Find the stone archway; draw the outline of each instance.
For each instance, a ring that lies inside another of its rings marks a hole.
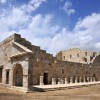
[[[23,85],[23,69],[21,65],[20,64],[16,64],[14,67],[13,72],[13,84],[14,86],[18,86],[22,87]]]

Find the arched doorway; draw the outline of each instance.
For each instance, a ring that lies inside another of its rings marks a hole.
[[[13,85],[16,86],[21,86],[19,87],[23,86],[23,69],[21,65],[20,64],[16,64],[14,67],[13,72]]]

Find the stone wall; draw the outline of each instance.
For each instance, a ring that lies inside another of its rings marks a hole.
[[[72,78],[79,77],[94,77],[97,79],[95,80],[100,80],[100,63],[98,63],[100,58],[96,59],[95,58],[95,63],[91,64],[84,63],[83,59],[84,57],[88,59],[88,55],[89,57],[93,57],[97,56],[97,54],[93,55],[95,53],[93,52],[83,51],[79,49],[72,49],[68,51],[60,52],[57,56],[57,58],[52,55],[53,54],[46,53],[46,51],[41,49],[40,47],[32,45],[31,43],[23,38],[19,35],[18,34],[14,34],[2,42],[0,44],[0,51],[1,55],[0,62],[0,72],[2,71],[2,82],[3,84],[8,84],[11,86],[13,86],[14,80],[14,68],[18,66],[19,65],[18,69],[19,68],[22,67],[22,73],[19,75],[22,75],[23,79],[23,88],[29,89],[27,88],[32,88],[33,85],[39,85],[40,83],[40,77],[43,76],[45,84],[51,84],[52,82],[52,78],[57,80],[62,79],[62,81],[66,78],[70,79],[70,77],[74,77]],[[7,83],[7,77],[9,77],[9,82]],[[19,43],[17,44],[19,45],[14,44],[13,42]],[[70,55],[72,55],[71,60],[70,57],[69,59]],[[15,71],[15,75],[17,72],[18,71]],[[0,73],[0,78],[1,78],[1,74]],[[92,58],[91,58],[92,60],[94,59]],[[9,74],[9,76],[6,75]],[[28,51],[32,51],[30,52],[29,52]],[[27,52],[27,48],[28,50]],[[87,52],[87,56],[86,54]],[[80,55],[77,55],[78,54]],[[1,82],[1,79],[0,80]]]
[[[52,84],[51,83],[52,78],[55,78],[57,80],[59,78],[63,79],[64,80],[66,78],[75,77],[73,78],[78,77],[94,77],[94,75],[96,79],[100,80],[100,77],[97,76],[100,76],[100,68],[99,66],[97,70],[97,67],[85,64],[77,63],[69,62],[59,61],[55,62],[57,63],[48,61],[48,63],[44,63],[41,61],[39,62],[34,62],[33,75],[34,79],[33,77],[33,84],[35,85],[39,84],[39,76],[44,76],[44,73],[48,73],[48,84]]]
[[[19,37],[19,35],[15,34],[11,36],[0,43],[0,56],[1,54],[0,61],[0,65],[4,65],[4,63],[6,63],[10,60],[9,57],[18,53],[23,52],[23,50],[17,46],[16,48],[16,44],[15,46],[12,42],[14,41],[15,37]]]
[[[64,50],[66,51],[61,51],[58,53],[57,54],[57,58],[58,60],[67,61],[80,63],[84,63],[87,64],[92,63],[96,56],[100,54],[100,53],[95,52],[91,51],[83,50],[76,48],[72,48],[74,49]]]

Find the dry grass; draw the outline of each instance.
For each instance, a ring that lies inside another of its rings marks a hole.
[[[0,87],[0,100],[100,100],[100,85],[97,85],[93,86],[85,87],[72,89],[60,90],[55,91],[41,92],[25,93],[20,92],[9,89],[6,89],[2,87]]]

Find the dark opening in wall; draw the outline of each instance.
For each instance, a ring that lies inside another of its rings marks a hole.
[[[50,63],[47,65],[51,66],[53,64]]]
[[[64,69],[63,70],[62,68],[61,73],[64,74]]]
[[[77,54],[77,57],[79,57],[79,54]]]
[[[65,56],[63,56],[63,59],[65,59]]]
[[[70,58],[72,58],[72,55],[70,55]]]
[[[87,52],[85,52],[85,56],[87,56]]]
[[[44,57],[41,57],[41,60],[44,60]]]
[[[9,70],[7,70],[6,73],[6,84],[9,84]]]
[[[87,58],[84,58],[84,61],[87,62]]]
[[[96,53],[97,52],[93,52],[93,57],[95,57]]]

